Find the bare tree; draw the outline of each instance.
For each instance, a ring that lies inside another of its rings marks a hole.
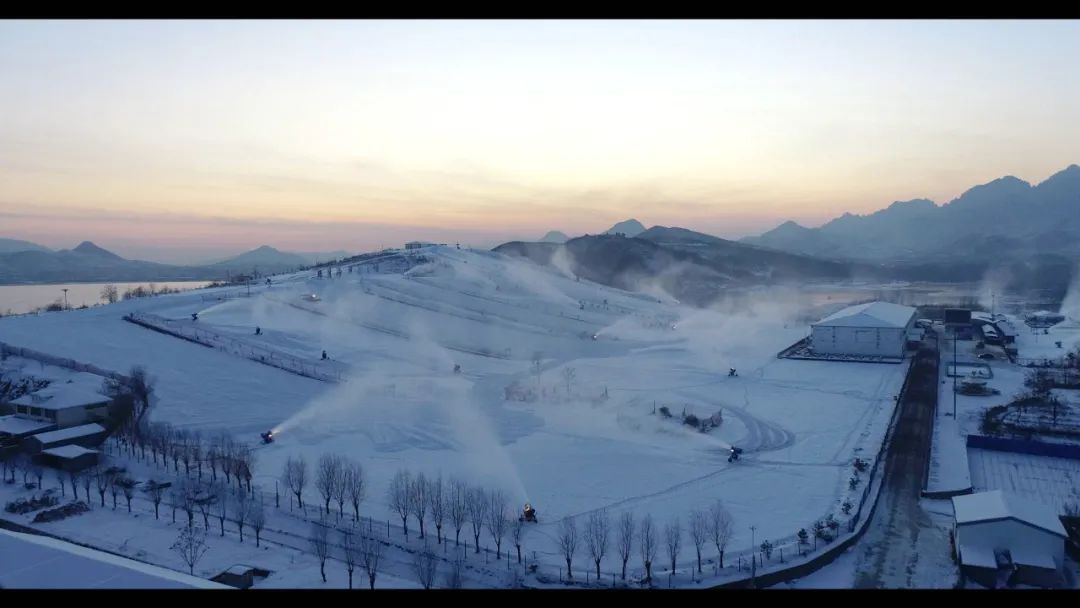
[[[635,535],[635,525],[632,512],[624,512],[619,519],[618,528],[617,549],[621,560],[622,568],[621,576],[622,580],[626,580],[626,568],[633,546],[633,542]]]
[[[517,554],[517,563],[521,563],[522,560],[521,553],[522,542],[524,534],[525,524],[523,518],[516,518],[511,524],[511,536],[515,546]]]
[[[307,464],[303,457],[294,458],[290,457],[286,462],[283,477],[284,483],[296,497],[299,509],[303,509],[302,497],[302,493],[306,486],[307,482]],[[220,458],[222,454],[219,447],[218,453]]]
[[[159,519],[159,507],[164,495],[166,486],[162,483],[158,483],[151,479],[146,482],[145,487],[145,491],[150,495],[155,511],[155,520]]]
[[[63,497],[66,497],[66,482],[67,475],[65,471],[61,469],[55,469],[54,472],[56,480],[61,488]]]
[[[696,552],[698,573],[702,573],[702,566],[701,551],[703,546],[707,540],[709,535],[709,524],[707,515],[700,510],[696,510],[691,513],[689,527],[689,533]]]
[[[117,286],[113,284],[108,284],[103,287],[101,293],[101,299],[108,304],[115,304],[119,299],[119,295]]]
[[[424,526],[426,513],[428,508],[427,491],[428,482],[422,471],[415,476],[413,480],[411,489],[409,493],[409,500],[411,504],[410,510],[417,519],[419,525],[420,539],[425,539],[425,531]]]
[[[74,500],[78,500],[77,486],[82,477],[83,477],[84,473],[72,470],[68,472],[68,477],[73,490],[73,494]],[[89,502],[89,495],[87,495],[87,502]]]
[[[255,533],[257,547],[260,547],[260,538],[261,532],[264,528],[266,523],[266,514],[261,500],[251,500],[249,510],[249,516],[250,524]]]
[[[127,477],[119,477],[113,484],[119,486],[125,498],[128,512],[131,513],[131,502],[134,494],[136,483],[134,479]]]
[[[351,473],[351,464],[344,458],[339,458],[340,465],[338,469],[332,493],[333,498],[339,507],[339,512],[338,517],[343,519],[344,505],[348,497],[348,491]]]
[[[414,570],[421,585],[426,589],[430,589],[435,581],[437,571],[438,559],[426,542],[424,548],[415,554],[414,563]]]
[[[708,514],[709,520],[709,533],[718,551],[719,557],[719,567],[723,568],[723,561],[725,549],[733,534],[733,518],[723,505],[719,498],[711,506]]]
[[[191,432],[189,440],[189,454],[190,458],[196,467],[198,479],[201,483],[203,472],[202,470],[204,457],[203,439],[202,434],[196,430]]]
[[[492,490],[488,495],[488,526],[492,537],[496,545],[496,559],[501,558],[501,543],[506,534],[510,521],[510,515],[508,512],[508,505],[506,497],[503,491],[499,490]]]
[[[576,377],[576,369],[572,367],[564,367],[561,373],[566,386],[567,397],[570,395],[571,385]]]
[[[437,531],[437,545],[442,543],[441,533],[446,513],[446,496],[444,490],[444,486],[441,471],[438,476],[429,480],[426,496],[431,513],[433,522]]]
[[[638,535],[639,543],[639,547],[643,563],[646,570],[646,580],[651,582],[651,567],[658,548],[656,529],[651,516],[647,514],[642,520],[640,526],[640,531]]]
[[[211,485],[202,486],[200,483],[199,490],[194,501],[197,508],[204,521],[204,528],[209,529],[209,517],[214,504],[218,498],[215,493],[215,488]]]
[[[182,509],[187,516],[188,520],[187,526],[191,526],[193,523],[195,507],[194,491],[186,479],[180,479],[178,482],[174,483],[170,489],[170,500],[173,516],[173,521],[175,524],[175,513],[177,508]]]
[[[42,486],[44,474],[44,467],[36,462],[35,463],[32,459],[30,465],[31,474],[36,478],[37,482],[37,488],[42,490]],[[114,508],[115,510],[115,503]]]
[[[205,530],[199,530],[190,525],[184,527],[171,548],[180,555],[185,564],[189,565],[189,574],[194,575],[194,568],[195,566],[208,549]]]
[[[105,506],[104,496],[108,489],[112,484],[113,472],[111,472],[102,465],[99,465],[94,468],[94,479],[98,493],[99,493],[101,507]]]
[[[377,538],[362,535],[359,539],[359,550],[360,564],[368,576],[370,589],[375,590],[375,582],[383,549],[383,542]]]
[[[325,510],[325,514],[329,516],[330,510],[330,503],[335,495],[342,469],[342,464],[341,460],[338,456],[330,454],[324,454],[318,462],[315,481],[315,487],[320,493],[324,501]]]
[[[87,500],[87,506],[90,506],[90,495],[89,493],[96,476],[94,468],[83,472],[80,477]]]
[[[600,563],[607,550],[610,530],[610,520],[605,510],[599,510],[591,513],[586,521],[584,532],[584,538],[589,553],[595,564],[597,581],[600,577]]]
[[[557,542],[560,549],[567,564],[567,575],[569,579],[573,579],[572,570],[572,559],[575,553],[578,540],[578,534],[575,520],[571,516],[561,520],[558,532]]]
[[[467,514],[468,488],[464,481],[454,478],[449,481],[447,506],[450,519],[455,529],[455,546],[459,545],[460,532],[466,521]]]
[[[219,520],[220,532],[220,536],[224,537],[224,523],[231,508],[231,501],[229,487],[223,483],[214,484],[214,494],[216,498],[214,505],[214,511],[215,515]]]
[[[348,575],[348,587],[351,591],[353,587],[353,575],[358,559],[358,555],[359,551],[356,539],[355,539],[351,530],[342,530],[342,556],[345,563]]]
[[[232,507],[233,516],[238,527],[240,542],[243,542],[243,532],[245,523],[249,520],[251,512],[251,501],[249,495],[242,491],[237,491],[233,494]]]
[[[402,519],[404,535],[408,537],[407,521],[411,510],[411,491],[412,485],[410,473],[406,470],[399,470],[392,479],[388,491],[388,498],[391,505]]]
[[[325,563],[329,555],[329,549],[330,545],[328,540],[329,528],[324,522],[313,522],[311,528],[310,543],[314,553],[320,562],[320,570],[323,582],[327,582],[325,571]]]
[[[455,549],[455,553],[454,557],[450,559],[449,568],[445,579],[447,588],[452,589],[460,589],[463,585],[464,555],[459,551]]]
[[[362,466],[358,463],[350,462],[345,469],[345,492],[354,510],[354,521],[359,522],[359,507],[365,496],[366,490],[365,480]]]
[[[109,490],[111,497],[113,510],[115,511],[117,507],[117,497],[122,492],[118,482],[122,480],[122,476],[115,474],[108,475]]]
[[[486,519],[488,504],[486,496],[486,491],[480,487],[473,487],[468,489],[466,504],[466,508],[469,520],[472,526],[475,546],[475,553],[479,553],[479,537],[484,523]]]
[[[671,564],[671,572],[674,576],[677,559],[680,551],[682,538],[682,531],[680,518],[676,517],[674,522],[665,526],[665,537],[666,545]]]

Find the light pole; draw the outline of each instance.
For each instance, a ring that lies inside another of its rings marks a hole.
[[[61,288],[64,293],[65,310],[69,309],[68,300],[68,288]]]
[[[756,526],[751,524],[750,528],[752,533],[752,555],[751,589],[756,587],[756,583],[755,579],[756,575],[756,540],[755,538]]]
[[[957,333],[954,327],[953,334],[953,350],[954,352],[952,373],[953,381],[953,413],[954,421],[956,420],[957,398],[957,385],[956,380],[958,372],[957,367]]]

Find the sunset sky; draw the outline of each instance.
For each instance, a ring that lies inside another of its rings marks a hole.
[[[67,248],[86,238],[127,256],[167,261],[196,261],[265,244],[288,250],[367,250],[415,238],[488,246],[514,238],[538,238],[552,228],[575,234],[598,231],[631,216],[649,225],[676,225],[731,238],[762,232],[789,218],[813,227],[845,211],[866,214],[899,199],[928,198],[944,203],[970,187],[1009,174],[1035,183],[1080,160],[1080,21],[726,21],[441,21],[215,21],[7,21],[0,26],[0,236]]]

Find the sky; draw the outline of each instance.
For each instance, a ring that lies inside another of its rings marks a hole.
[[[814,227],[844,212],[868,213],[901,199],[928,198],[944,204],[970,187],[1010,174],[1035,183],[1080,160],[1080,77],[1080,21],[571,21],[2,21],[0,29],[0,236],[67,248],[87,239],[125,255],[161,261],[197,261],[266,244],[294,251],[364,251],[415,239],[489,246],[511,239],[537,239],[553,228],[572,235],[601,231],[630,216],[650,225],[680,226],[728,238],[757,234],[789,219]]]

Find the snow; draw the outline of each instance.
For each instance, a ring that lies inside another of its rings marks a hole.
[[[940,403],[932,440],[930,468],[926,488],[927,493],[948,493],[965,491],[972,487],[968,450],[966,446],[966,436],[962,434],[955,420],[948,416],[943,415],[944,404]]]
[[[961,545],[961,560],[964,565],[978,567],[987,568],[995,570],[998,568],[997,560],[993,550],[989,546],[976,543],[965,543]]]
[[[86,454],[94,454],[99,452],[96,450],[84,448],[76,445],[66,445],[58,447],[46,449],[41,452],[64,459],[73,459]]]
[[[195,577],[76,545],[52,538],[8,531],[0,529],[0,586],[6,589],[172,589],[180,588],[221,589],[229,587]]]
[[[1019,520],[1065,537],[1066,533],[1063,526],[1052,508],[1000,490],[992,490],[952,498],[956,523],[962,524],[1010,518]]]
[[[31,434],[44,430],[54,428],[55,424],[51,422],[27,418],[16,415],[8,415],[6,416],[0,416],[0,433],[16,436]]]
[[[93,423],[33,435],[33,437],[44,445],[48,445],[54,443],[83,437],[96,435],[104,433],[105,429],[100,424]]]
[[[499,254],[434,247],[423,249],[426,265],[363,265],[339,277],[315,279],[313,271],[275,277],[273,286],[251,286],[251,298],[211,299],[236,290],[216,289],[147,298],[81,310],[0,319],[4,341],[122,373],[141,363],[157,382],[150,420],[206,433],[228,429],[237,440],[258,445],[258,434],[273,428],[275,443],[259,447],[255,484],[272,493],[286,458],[303,455],[311,466],[322,454],[337,453],[362,463],[369,483],[366,514],[379,522],[396,519],[384,496],[389,480],[399,469],[458,478],[507,491],[514,510],[529,501],[537,508],[541,523],[530,527],[525,547],[555,576],[560,560],[554,539],[559,519],[605,509],[613,519],[628,510],[639,519],[649,513],[661,525],[722,499],[737,524],[724,561],[749,551],[752,524],[758,539],[781,543],[830,512],[843,522],[840,504],[863,493],[847,489],[854,457],[872,460],[880,445],[910,362],[898,365],[777,359],[776,353],[806,335],[808,326],[795,320],[812,306],[795,290],[763,291],[752,306],[699,311],[665,299],[612,289]],[[97,508],[94,513],[50,525],[98,544],[142,534],[142,527],[118,513],[114,524]],[[257,350],[319,365],[323,349],[342,370],[343,383],[323,382],[250,360]],[[134,312],[219,337],[213,349],[122,320]],[[236,549],[216,562],[221,570],[240,562],[275,570],[266,585],[288,585],[289,563],[269,567]],[[704,418],[722,409],[724,424],[707,434],[691,430],[678,419],[683,410]],[[506,401],[504,390],[514,382],[542,393],[535,402]],[[142,541],[161,563],[175,563],[160,532]],[[740,462],[726,462],[731,444],[745,449]],[[567,391],[562,370],[573,367],[577,376]],[[676,417],[668,421],[652,412],[665,404]],[[479,577],[474,586],[499,586],[503,581]],[[533,353],[540,353],[541,375],[532,374]],[[409,586],[407,567],[392,574]],[[319,301],[306,303],[300,296],[314,293]],[[616,564],[605,561],[602,570],[608,575]],[[679,570],[692,559],[684,551]]]
[[[10,403],[20,405],[28,405],[47,410],[58,410],[104,403],[110,399],[99,392],[103,378],[86,372],[72,374],[69,381],[53,383],[44,388],[16,399]]]
[[[861,327],[905,328],[914,316],[916,308],[878,301],[851,306],[836,312],[813,324],[816,326]]]

